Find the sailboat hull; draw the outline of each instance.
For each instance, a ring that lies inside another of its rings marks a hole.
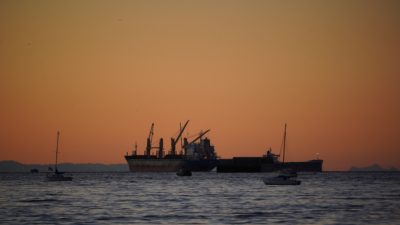
[[[61,174],[54,174],[50,176],[47,176],[47,181],[72,181],[72,177],[68,177]]]

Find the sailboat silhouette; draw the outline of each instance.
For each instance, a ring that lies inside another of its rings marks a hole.
[[[61,132],[57,131],[57,139],[56,150],[55,165],[55,169],[53,174],[49,175],[47,175],[47,180],[50,181],[72,181],[72,177],[64,176],[64,172],[62,172],[58,171],[58,153],[59,141],[60,133]]]

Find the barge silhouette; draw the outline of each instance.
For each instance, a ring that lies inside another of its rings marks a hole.
[[[323,160],[318,159],[302,162],[285,162],[286,142],[286,123],[285,125],[283,137],[283,140],[280,153],[284,152],[283,153],[283,162],[278,161],[281,154],[273,154],[271,148],[267,152],[266,154],[261,157],[234,157],[231,159],[220,159],[217,168],[217,172],[272,172],[287,169],[298,172],[321,172],[322,168]]]
[[[273,163],[264,157],[234,157],[231,159],[220,159],[217,168],[217,172],[225,172],[229,173],[238,172],[271,172],[278,171],[284,169],[292,169],[298,172],[322,172],[322,168],[323,160],[316,159],[308,161],[300,162]]]

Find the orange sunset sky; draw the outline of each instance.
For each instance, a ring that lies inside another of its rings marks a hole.
[[[208,135],[220,156],[224,158],[235,156],[260,156],[271,146],[274,152],[279,152],[284,124],[288,124],[287,161],[300,161],[314,159],[317,152],[324,161],[324,170],[346,170],[353,166],[366,166],[377,162],[383,167],[400,166],[400,1],[339,0],[335,1],[259,1],[250,0],[147,1],[16,1],[0,0],[0,160],[14,160],[24,163],[53,163],[57,130],[61,130],[60,151],[60,162],[125,163],[124,157],[137,140],[139,152],[143,152],[151,123],[155,123],[155,140],[163,136],[169,147],[169,138],[177,133],[180,122],[190,121],[185,136],[196,134],[201,130],[212,129]]]

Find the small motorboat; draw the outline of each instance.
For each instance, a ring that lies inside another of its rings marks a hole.
[[[179,169],[177,173],[176,172],[177,176],[192,176],[192,172],[190,170],[186,169]]]
[[[294,176],[279,175],[278,176],[269,178],[264,178],[263,180],[264,184],[269,185],[300,185],[301,183],[302,182],[296,179],[292,177]]]

